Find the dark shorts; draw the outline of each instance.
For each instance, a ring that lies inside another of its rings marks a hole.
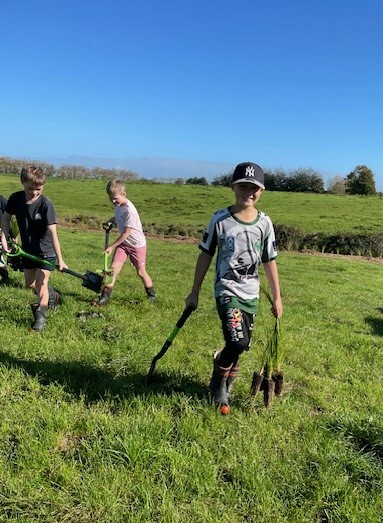
[[[219,313],[222,325],[222,329],[226,344],[226,346],[235,348],[238,352],[242,352],[244,350],[248,350],[251,342],[252,333],[254,321],[254,315],[241,310],[238,308],[228,308],[226,311]]]
[[[55,268],[55,266],[57,259],[54,255],[53,257],[43,257],[44,259],[45,260],[55,265],[53,266],[49,265],[42,262],[38,262],[25,257],[22,257],[22,265],[23,269],[44,269],[49,271],[53,271]]]

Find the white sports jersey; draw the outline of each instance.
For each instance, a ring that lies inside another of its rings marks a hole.
[[[272,261],[277,255],[274,229],[270,218],[264,213],[259,211],[256,219],[250,223],[240,221],[232,215],[229,208],[218,210],[211,218],[199,248],[213,256],[218,248],[216,263],[215,294],[216,298],[224,296],[233,296],[243,300],[252,300],[259,297],[259,291],[260,287],[258,271],[261,263]]]
[[[146,239],[144,235],[140,218],[137,210],[133,203],[129,199],[126,204],[115,207],[115,218],[120,234],[123,234],[128,227],[133,229],[131,233],[123,243],[131,247],[141,247],[146,245]]]

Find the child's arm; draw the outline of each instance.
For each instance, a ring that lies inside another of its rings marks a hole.
[[[277,318],[281,318],[283,311],[282,300],[280,291],[279,278],[278,272],[277,265],[275,260],[268,262],[264,263],[264,267],[265,273],[270,285],[273,298],[272,313]]]
[[[1,241],[4,252],[8,253],[10,251],[7,240],[8,236],[9,236],[11,219],[12,217],[8,212],[4,211],[1,221]]]
[[[205,276],[210,266],[212,260],[212,256],[207,253],[203,251],[199,254],[196,265],[193,285],[190,293],[186,299],[186,306],[192,306],[197,309],[200,289],[202,285]]]
[[[103,252],[110,255],[116,247],[124,242],[132,232],[132,228],[127,226],[125,230],[107,249]]]
[[[68,268],[62,257],[60,244],[57,233],[57,228],[56,224],[50,224],[52,225],[48,225],[48,229],[51,235],[52,240],[54,249],[57,257],[59,269],[60,271],[64,269],[64,268]]]

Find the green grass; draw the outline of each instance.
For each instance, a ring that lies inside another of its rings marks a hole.
[[[275,224],[295,227],[306,233],[322,232],[328,234],[343,232],[359,233],[368,232],[382,232],[383,206],[381,197],[368,197],[272,192],[265,191],[261,198],[259,208],[271,216]],[[229,188],[170,184],[130,183],[127,187],[127,195],[134,203],[138,209],[142,220],[148,228],[151,223],[158,227],[173,225],[200,227],[205,226],[213,211],[233,203],[233,194]],[[87,217],[89,223],[99,224],[103,220],[114,214],[105,192],[106,182],[101,180],[66,180],[49,178],[44,191],[53,201],[58,212],[59,218]],[[0,174],[1,190],[6,197],[11,193],[22,188],[17,176]]]
[[[144,380],[152,358],[160,349],[182,311],[191,283],[198,249],[195,244],[148,239],[148,268],[158,292],[158,303],[149,305],[132,267],[126,265],[117,284],[110,305],[100,310],[102,317],[84,319],[75,315],[80,311],[89,311],[93,294],[74,277],[54,272],[51,279],[64,296],[64,303],[49,315],[46,331],[40,334],[30,332],[32,295],[22,287],[21,273],[11,273],[11,286],[0,286],[1,305],[0,310],[1,345],[0,363],[0,521],[95,522],[239,523],[244,522],[350,522],[379,523],[383,509],[383,403],[381,390],[383,378],[383,270],[377,263],[282,253],[278,259],[285,311],[281,324],[283,329],[285,394],[266,410],[260,397],[250,401],[249,391],[253,369],[258,368],[274,321],[266,298],[262,299],[251,350],[243,355],[230,415],[223,418],[209,405],[207,388],[212,366],[212,353],[223,341],[212,295],[212,270],[208,274],[200,297],[200,307],[191,316],[164,357],[157,363],[156,381],[148,387]],[[59,234],[65,259],[70,267],[81,272],[102,268],[102,234],[60,228]]]

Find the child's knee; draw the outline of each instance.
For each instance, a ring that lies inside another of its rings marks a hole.
[[[233,341],[231,342],[227,345],[229,349],[233,354],[234,355],[239,356],[245,351],[249,350],[249,346],[250,344],[248,339],[244,338],[234,342]]]
[[[227,343],[221,353],[220,364],[225,367],[232,365],[233,363],[237,363],[241,354],[245,351],[249,349],[249,345],[244,343]]]
[[[147,276],[146,267],[144,265],[140,265],[142,266],[136,267],[136,269],[138,276],[143,277]]]

